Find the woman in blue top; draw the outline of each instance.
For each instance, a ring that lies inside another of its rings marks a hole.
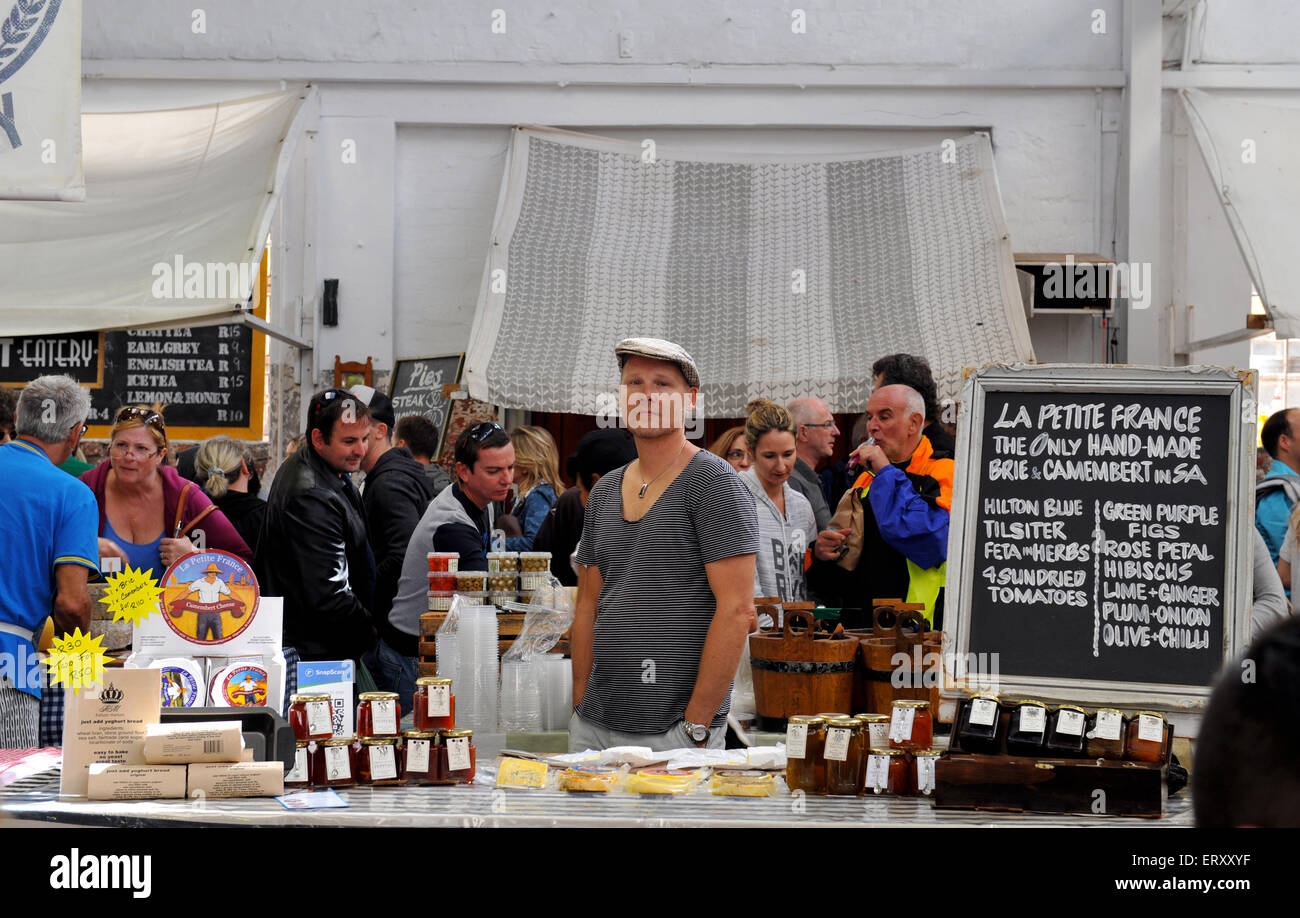
[[[555,505],[558,495],[564,488],[558,469],[558,449],[550,433],[541,427],[525,426],[511,431],[510,437],[515,450],[514,482],[519,487],[519,498],[513,514],[520,524],[522,536],[506,539],[506,550],[513,552],[532,550],[533,541],[548,512]]]

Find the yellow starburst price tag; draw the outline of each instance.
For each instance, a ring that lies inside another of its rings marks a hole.
[[[113,621],[127,620],[137,625],[156,611],[158,598],[163,591],[157,580],[151,577],[152,570],[133,569],[128,565],[125,570],[107,578],[107,593],[98,601],[108,605],[113,614]]]
[[[71,635],[54,638],[51,649],[46,656],[45,664],[49,670],[51,686],[59,684],[72,689],[78,694],[81,688],[101,681],[104,673],[105,651],[101,644],[102,636],[93,637],[83,634],[78,627]]]

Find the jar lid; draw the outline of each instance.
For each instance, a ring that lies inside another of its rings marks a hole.
[[[930,747],[928,748],[919,748],[911,750],[914,757],[938,757],[942,755],[943,750],[938,748]]]
[[[545,558],[549,559],[553,556],[551,552],[528,551],[528,552],[519,552],[519,558]]]
[[[312,743],[316,741],[309,740],[305,740],[297,739],[295,742],[296,748],[305,748],[312,744]]]
[[[1166,720],[1165,716],[1158,712],[1146,710],[1135,711],[1133,717],[1144,715],[1156,717],[1162,720]]]
[[[990,692],[981,692],[971,695],[972,700],[977,698],[991,700],[995,702],[1000,702],[1000,698],[996,693]]]
[[[320,694],[297,694],[291,695],[291,703],[303,702],[328,701],[332,701],[332,696],[328,694],[322,693]]]
[[[828,721],[828,727],[838,728],[859,729],[863,726],[861,722],[851,717],[838,717]]]
[[[788,718],[788,723],[795,724],[802,724],[810,726],[824,725],[826,721],[824,717],[812,715],[795,715]]]
[[[459,552],[431,552],[427,553],[427,558],[459,558]]]
[[[1086,710],[1079,706],[1071,704],[1061,704],[1055,709],[1056,711],[1069,710],[1077,712],[1086,715]]]
[[[904,755],[905,751],[901,749],[893,748],[872,748],[868,751],[870,755],[897,756]]]
[[[1097,708],[1095,713],[1101,713],[1103,712],[1112,713],[1122,716],[1120,717],[1127,716],[1120,709],[1110,708]]]
[[[1047,708],[1047,704],[1042,701],[1031,699],[1023,699],[1013,703],[1017,707],[1028,705],[1032,705]]]
[[[422,730],[409,728],[403,731],[403,736],[408,739],[436,739],[441,735],[437,729],[429,730]]]
[[[393,700],[399,697],[398,693],[385,691],[373,691],[369,692],[364,692],[359,694],[359,699],[363,701],[388,700]]]
[[[441,731],[441,735],[444,737],[472,737],[473,734],[473,730],[468,728],[455,728]]]
[[[892,707],[915,708],[913,709],[929,708],[929,701],[907,700],[897,700],[892,703]]]
[[[853,716],[855,719],[864,724],[881,723],[888,723],[891,719],[890,715],[886,714],[870,713],[862,713]]]
[[[429,676],[417,678],[416,685],[422,685],[426,686],[435,685],[450,685],[453,681],[451,677]]]
[[[363,737],[359,740],[363,746],[385,745],[396,745],[398,741],[398,737],[378,737],[373,736],[369,737]]]
[[[354,736],[336,736],[328,740],[321,742],[320,745],[329,746],[338,746],[351,745],[354,741]]]
[[[844,713],[828,713],[822,712],[815,715],[815,716],[823,718],[829,722],[830,720],[850,717],[851,715]]]

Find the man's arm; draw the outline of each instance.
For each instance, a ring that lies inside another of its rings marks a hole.
[[[695,687],[685,712],[685,719],[696,724],[710,724],[727,693],[735,676],[746,640],[757,624],[753,596],[756,554],[744,554],[705,564],[706,573],[717,603],[715,613],[706,636]]]
[[[55,565],[56,594],[52,604],[52,615],[55,637],[71,633],[76,628],[80,628],[83,634],[89,635],[92,609],[92,604],[87,588],[89,569],[81,564],[67,563]]]
[[[603,585],[603,579],[598,567],[594,564],[580,567],[579,580],[574,622],[571,631],[570,649],[572,661],[573,677],[572,697],[575,708],[579,705],[585,692],[593,661],[594,627],[599,596]]]
[[[891,464],[878,473],[871,484],[868,496],[882,539],[923,569],[935,568],[946,560],[950,514],[946,509],[922,497],[902,471]]]

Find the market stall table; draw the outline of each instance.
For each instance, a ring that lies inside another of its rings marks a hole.
[[[616,794],[584,794],[529,790],[500,790],[488,783],[446,787],[352,788],[337,791],[349,807],[290,811],[271,798],[94,802],[58,798],[58,769],[51,769],[0,789],[0,822],[17,827],[32,821],[69,825],[131,827],[184,825],[306,827],[316,826],[491,827],[851,827],[1022,827],[1137,828],[1190,827],[1194,824],[1190,798],[1186,791],[1169,800],[1164,819],[1120,818],[935,810],[928,801],[910,798],[805,797],[796,813],[796,800],[783,792],[775,798],[743,798],[694,794],[687,796]]]

